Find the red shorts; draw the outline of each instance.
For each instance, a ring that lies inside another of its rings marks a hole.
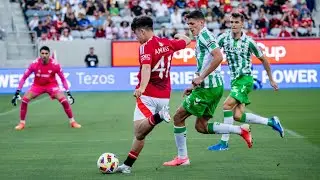
[[[51,99],[55,99],[55,95],[59,93],[60,91],[61,93],[60,87],[56,84],[51,84],[43,86],[35,85],[36,84],[32,85],[30,89],[28,90],[32,93],[34,97],[36,97],[44,93],[48,93],[50,95]]]

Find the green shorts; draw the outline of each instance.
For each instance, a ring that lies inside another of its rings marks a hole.
[[[212,88],[198,88],[194,89],[190,95],[185,98],[182,105],[188,112],[197,117],[213,117],[214,113],[215,110],[220,100],[223,95],[223,86],[218,86],[220,87]]]
[[[248,97],[248,94],[252,91],[253,87],[253,77],[251,76],[240,76],[240,77],[236,79],[231,81],[231,89],[230,96],[235,99],[242,104],[244,104],[243,103],[247,105],[250,104],[250,101]]]

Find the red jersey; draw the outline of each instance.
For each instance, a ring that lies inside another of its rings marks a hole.
[[[61,66],[53,59],[49,57],[49,63],[47,64],[43,64],[41,58],[38,58],[30,64],[28,68],[25,72],[22,78],[19,83],[18,89],[21,90],[25,81],[30,75],[33,72],[35,76],[33,84],[36,85],[41,86],[54,85],[58,85],[58,83],[56,79],[56,74],[59,76],[63,84],[63,86],[67,91],[68,89],[68,85],[63,73]]]
[[[139,57],[140,66],[140,70],[138,75],[139,83],[136,88],[136,89],[140,87],[141,79],[141,69],[143,64],[151,64],[151,76],[145,91],[143,95],[159,98],[170,98],[171,87],[170,76],[170,68],[172,56],[174,52],[182,49],[186,48],[186,42],[183,40],[170,40],[165,38],[161,38],[154,36],[145,43],[140,46]]]

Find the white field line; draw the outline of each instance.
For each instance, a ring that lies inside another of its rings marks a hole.
[[[19,105],[16,105],[18,106],[7,111],[0,113],[0,116],[4,116],[15,112],[20,110]],[[45,98],[41,98],[36,100],[31,101],[29,105],[27,106],[31,106],[32,105],[41,103],[41,102],[48,99],[48,97],[43,97]]]

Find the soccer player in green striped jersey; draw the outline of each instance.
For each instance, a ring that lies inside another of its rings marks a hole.
[[[199,86],[187,88],[184,92],[185,98],[181,106],[179,107],[174,116],[174,130],[175,140],[178,152],[178,156],[172,160],[164,163],[163,166],[170,166],[189,165],[190,163],[187,152],[186,137],[186,131],[185,120],[192,115],[196,116],[195,128],[199,133],[208,134],[226,134],[231,133],[241,135],[250,148],[252,145],[252,140],[249,125],[235,126],[235,125],[213,122],[215,123],[208,123],[208,121],[214,114],[214,112],[223,94],[223,82],[219,67],[223,59],[222,54],[215,38],[209,30],[204,26],[205,22],[205,18],[201,11],[196,10],[187,15],[187,22],[192,33],[196,38],[196,49],[197,71],[196,73],[198,77],[193,80],[199,83]]]
[[[224,33],[218,37],[218,43],[221,48],[223,48],[225,53],[231,75],[231,92],[225,101],[223,106],[224,114],[224,123],[232,125],[234,120],[241,122],[268,125],[278,132],[282,138],[284,135],[284,131],[280,123],[279,118],[275,116],[270,118],[266,118],[252,113],[245,113],[245,106],[250,104],[248,94],[252,91],[253,87],[252,65],[251,56],[253,54],[261,61],[268,75],[270,83],[274,90],[278,90],[278,86],[273,79],[269,63],[266,57],[259,48],[254,40],[245,34],[242,30],[244,22],[244,16],[239,13],[232,13],[230,18],[231,26],[231,30]],[[228,149],[229,134],[224,134],[219,143],[208,148],[210,150],[219,151]]]

